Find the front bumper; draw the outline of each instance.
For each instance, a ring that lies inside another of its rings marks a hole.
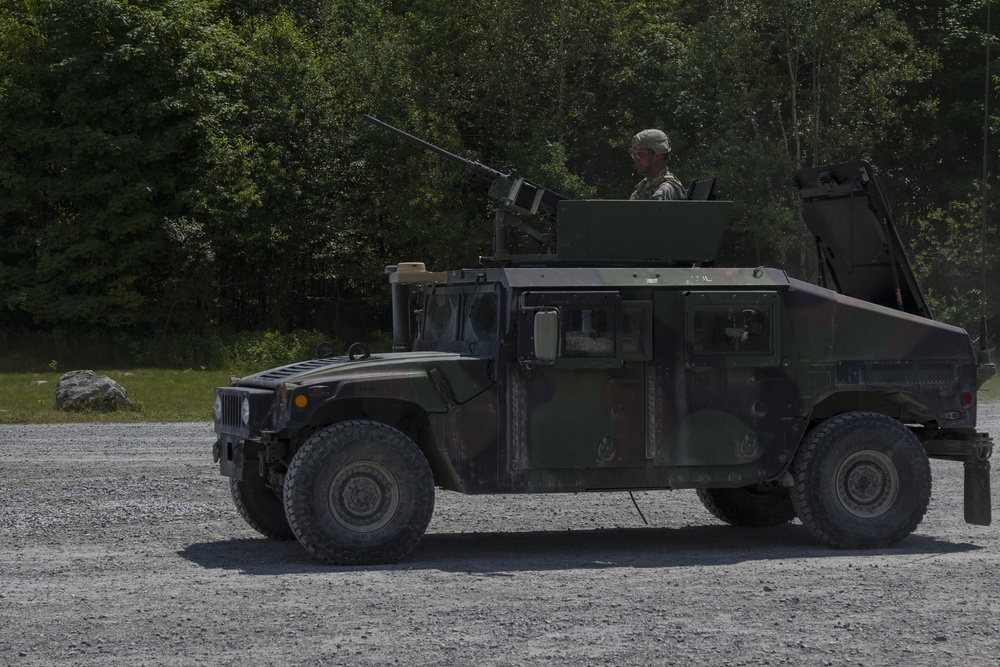
[[[216,411],[214,429],[219,436],[213,446],[213,458],[220,466],[220,474],[237,479],[243,479],[243,468],[248,461],[256,465],[259,458],[263,429],[271,426],[278,401],[275,391],[248,387],[223,387],[216,389]]]
[[[243,471],[247,458],[247,441],[241,438],[223,433],[216,441],[213,446],[213,457],[215,462],[219,464],[221,475],[239,480],[243,480]]]

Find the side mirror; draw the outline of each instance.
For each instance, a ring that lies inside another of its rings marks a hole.
[[[557,310],[542,310],[535,312],[533,326],[534,356],[537,361],[555,361],[558,350],[559,320]]]

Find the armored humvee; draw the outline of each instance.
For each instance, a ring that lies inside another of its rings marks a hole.
[[[252,528],[273,539],[297,539],[311,554],[335,564],[392,563],[414,549],[430,521],[437,487],[467,494],[532,493],[694,488],[711,514],[735,526],[772,526],[798,518],[819,541],[838,548],[878,548],[895,544],[916,529],[932,493],[929,457],[964,463],[965,521],[990,524],[989,435],[976,430],[977,388],[994,372],[986,351],[977,354],[965,330],[934,320],[918,286],[871,166],[861,161],[803,170],[793,175],[822,269],[819,286],[794,279],[774,268],[726,268],[713,266],[732,203],[708,199],[659,202],[569,200],[513,173],[486,171],[497,206],[496,267],[432,272],[414,261],[388,267],[394,310],[394,352],[374,355],[357,343],[343,357],[327,348],[317,358],[238,379],[215,392],[215,458],[229,482],[236,507]],[[517,228],[549,248],[547,254],[513,255],[507,251],[507,235]]]

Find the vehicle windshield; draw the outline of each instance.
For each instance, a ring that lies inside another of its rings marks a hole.
[[[418,336],[413,349],[449,351],[482,355],[491,355],[499,340],[499,297],[495,286],[491,285],[473,287],[451,288],[437,288],[425,298]]]

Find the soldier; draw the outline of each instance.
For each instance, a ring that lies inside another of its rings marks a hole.
[[[632,152],[631,156],[637,172],[645,177],[638,185],[630,196],[630,200],[682,200],[687,199],[686,189],[679,179],[670,172],[667,162],[670,152],[670,145],[668,137],[663,131],[656,129],[646,129],[633,136],[631,143]]]

